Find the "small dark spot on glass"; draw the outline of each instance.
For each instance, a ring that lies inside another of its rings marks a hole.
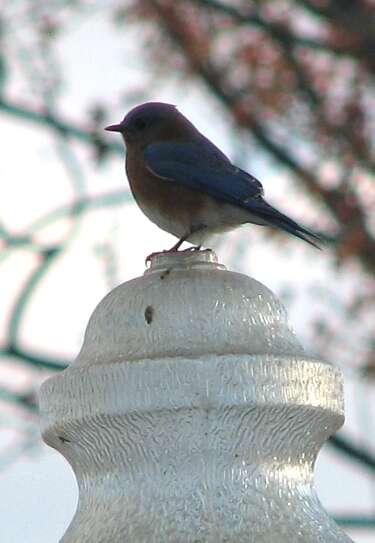
[[[146,319],[147,324],[151,324],[151,323],[153,319],[154,310],[152,306],[147,306],[144,313],[145,321]]]
[[[172,269],[167,269],[160,275],[160,279],[162,280],[164,279],[170,274],[171,270]]]

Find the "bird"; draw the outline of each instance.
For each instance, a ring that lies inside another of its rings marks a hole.
[[[137,204],[147,217],[159,227],[178,238],[177,243],[170,249],[153,254],[177,252],[185,240],[193,245],[188,250],[200,250],[212,235],[228,231],[248,223],[279,228],[319,249],[323,240],[321,236],[299,224],[269,204],[264,198],[264,190],[260,181],[231,162],[227,156],[207,138],[172,104],[160,102],[146,102],[135,107],[128,112],[120,123],[107,126],[104,130],[120,133],[126,146],[126,171],[131,191]]]

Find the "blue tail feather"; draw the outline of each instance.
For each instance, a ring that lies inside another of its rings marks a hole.
[[[300,225],[296,222],[274,208],[268,204],[263,200],[259,200],[255,203],[253,199],[251,207],[251,212],[254,212],[269,224],[279,228],[295,236],[308,243],[316,248],[321,250],[321,246],[325,241],[324,237]]]

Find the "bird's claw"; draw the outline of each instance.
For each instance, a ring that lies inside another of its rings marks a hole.
[[[195,246],[189,247],[183,250],[179,251],[180,252],[193,252],[200,251],[201,249],[201,245],[197,245],[199,246]]]
[[[145,262],[146,266],[149,266],[148,265],[154,257],[162,255],[173,254],[179,253],[194,252],[198,251],[201,249],[201,245],[197,245],[199,246],[194,246],[187,248],[183,250],[178,250],[178,249],[174,247],[168,250],[165,250],[151,253],[151,254],[146,257]]]

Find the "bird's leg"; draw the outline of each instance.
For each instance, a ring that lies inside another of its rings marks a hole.
[[[178,249],[182,243],[184,241],[194,234],[195,233],[205,229],[207,225],[201,224],[192,227],[191,231],[180,240],[179,241],[172,249],[173,250],[178,250]],[[198,244],[198,245],[190,247],[180,252],[191,252],[200,251],[202,244]]]
[[[191,234],[187,234],[178,240],[178,242],[170,249],[162,252],[166,252],[168,253],[173,252],[177,252],[180,247],[189,236]]]
[[[193,232],[189,232],[189,233],[185,235],[181,238],[178,241],[173,247],[167,250],[151,253],[151,254],[147,256],[146,261],[145,260],[146,265],[150,262],[152,258],[158,255],[161,255],[171,253],[179,252],[179,251],[180,246],[191,236]],[[202,245],[200,243],[199,245],[191,247],[188,248],[181,251],[180,252],[193,252],[198,251],[201,249]]]
[[[147,256],[146,261],[145,260],[146,265],[150,262],[153,257],[160,255],[164,255],[170,253],[178,252],[179,247],[183,244],[183,242],[190,236],[190,232],[178,240],[178,242],[170,249],[152,253],[151,254]],[[191,249],[190,247],[189,250]]]

